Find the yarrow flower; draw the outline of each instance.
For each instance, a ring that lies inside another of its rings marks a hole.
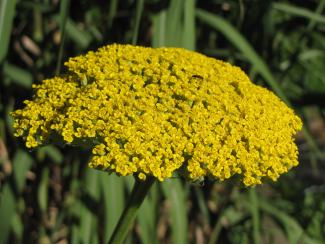
[[[193,181],[207,177],[222,181],[238,174],[247,186],[260,184],[265,177],[275,180],[282,174],[298,164],[298,153],[293,136],[302,126],[301,120],[277,97],[267,89],[254,85],[241,69],[222,61],[207,57],[198,53],[179,48],[148,48],[136,46],[114,44],[89,52],[85,55],[72,58],[65,64],[68,69],[67,74],[45,80],[40,85],[33,85],[35,92],[33,100],[24,102],[25,108],[13,111],[15,135],[24,138],[29,149],[48,143],[55,142],[76,145],[88,145],[92,150],[92,158],[89,164],[90,167],[117,173],[122,176],[135,174],[142,181],[148,176],[152,176],[162,181],[176,172]]]

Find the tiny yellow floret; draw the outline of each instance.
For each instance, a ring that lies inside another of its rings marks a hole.
[[[254,85],[242,70],[225,62],[194,52],[179,48],[148,48],[136,46],[114,44],[89,52],[85,55],[72,58],[65,64],[69,71],[64,75],[45,80],[40,84],[33,86],[35,93],[33,100],[25,102],[25,107],[13,112],[15,135],[24,138],[29,149],[48,143],[54,142],[77,145],[90,145],[93,154],[89,167],[115,172],[119,175],[135,175],[142,180],[151,175],[161,182],[176,172],[193,181],[207,177],[222,181],[230,178],[234,175],[240,175],[244,184],[248,186],[262,183],[263,178],[269,178],[275,181],[279,176],[298,164],[298,152],[293,136],[302,128],[302,122],[287,105],[271,92],[264,88]]]

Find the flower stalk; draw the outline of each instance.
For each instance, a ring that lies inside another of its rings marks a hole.
[[[108,240],[108,244],[119,244],[123,242],[125,238],[133,223],[139,208],[147,195],[151,187],[155,183],[155,178],[149,176],[144,182],[135,177],[135,181],[134,186],[127,204],[109,241]]]

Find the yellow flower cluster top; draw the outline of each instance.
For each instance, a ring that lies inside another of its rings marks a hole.
[[[69,60],[65,64],[70,71],[65,75],[46,80],[38,85],[34,85],[35,95],[32,101],[25,101],[25,107],[12,113],[14,120],[15,135],[23,137],[26,141],[26,146],[32,148],[52,141],[76,145],[87,145],[91,147],[93,155],[89,165],[94,168],[110,171],[124,176],[134,174],[142,180],[151,175],[161,181],[171,176],[176,171],[188,179],[195,181],[204,177],[214,178],[222,181],[239,174],[246,186],[260,184],[262,179],[266,177],[276,180],[278,176],[297,164],[297,149],[292,136],[303,126],[301,120],[281,101],[271,92],[252,83],[242,70],[227,63],[194,52],[179,48],[148,48],[136,46],[114,44]]]

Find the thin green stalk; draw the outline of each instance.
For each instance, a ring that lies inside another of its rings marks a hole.
[[[59,75],[60,72],[62,59],[63,55],[63,51],[66,34],[66,27],[67,21],[70,5],[70,0],[62,0],[60,4],[60,24],[61,40],[59,48],[59,52],[58,57],[56,71],[56,75]]]
[[[305,8],[289,4],[276,2],[272,4],[272,7],[280,11],[286,12],[286,13],[297,16],[305,18],[324,24],[325,22],[325,17],[320,14],[311,11]]]
[[[132,40],[132,44],[135,45],[137,44],[138,37],[140,24],[140,20],[142,15],[144,3],[144,0],[140,0],[138,1],[137,2],[136,8],[135,23],[134,30]]]
[[[208,244],[213,244],[218,243],[219,236],[222,229],[222,215],[218,220],[216,224],[211,233],[210,238]]]
[[[111,0],[110,3],[108,17],[108,28],[111,28],[113,24],[113,21],[116,15],[118,4],[118,0]]]
[[[321,0],[318,5],[314,13],[317,14],[321,15],[321,14],[323,11],[325,7],[325,0]],[[317,23],[318,22],[314,19],[310,19],[310,20],[307,27],[308,30],[312,30],[315,26]]]
[[[148,193],[151,187],[155,181],[153,177],[149,177],[146,181],[141,181],[137,179],[136,179],[130,198],[126,207],[123,212],[115,229],[108,243],[111,244],[119,244],[123,242],[136,216],[137,212],[141,205],[144,199]]]
[[[33,15],[34,19],[33,24],[34,25],[33,30],[33,36],[35,40],[39,42],[43,41],[43,37],[42,22],[42,13],[40,9],[40,0],[37,0],[35,6],[34,4]]]

